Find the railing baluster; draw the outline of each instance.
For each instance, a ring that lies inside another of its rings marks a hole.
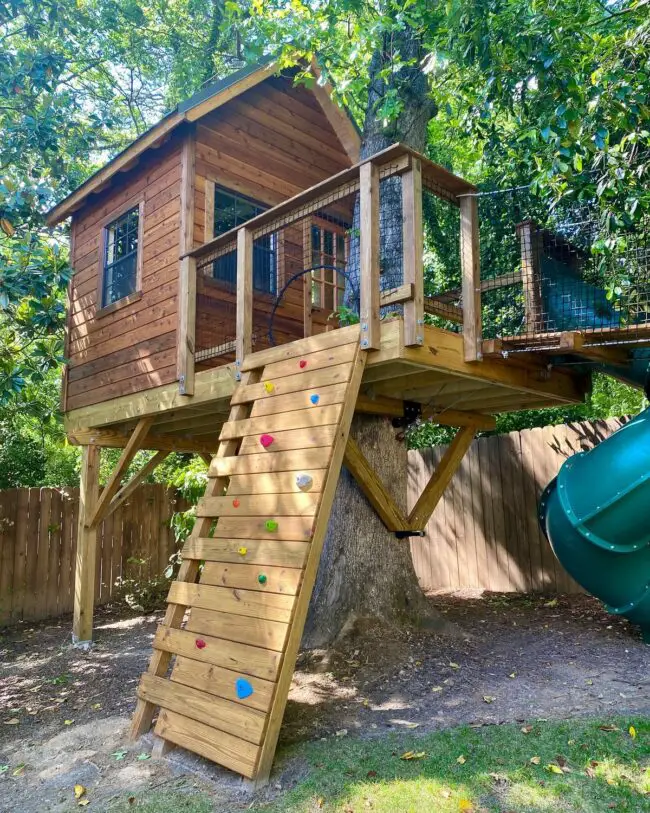
[[[464,351],[465,361],[480,361],[482,357],[482,329],[479,239],[478,204],[476,195],[464,195],[460,198],[462,293]]]

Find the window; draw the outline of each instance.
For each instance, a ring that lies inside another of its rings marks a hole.
[[[141,220],[140,206],[135,206],[105,226],[104,233],[103,281],[102,286],[102,307],[106,307],[136,292],[138,283],[138,248]]]
[[[311,228],[312,303],[313,307],[334,311],[344,303],[345,277],[337,269],[344,271],[346,266],[347,241],[344,227],[329,223],[324,226],[313,224]]]
[[[214,217],[214,233],[215,237],[241,225],[265,211],[268,207],[223,188],[215,186]],[[277,234],[269,234],[254,241],[253,248],[253,286],[255,290],[275,294],[277,290]],[[237,263],[236,250],[217,258],[213,264],[213,278],[236,285],[236,269]]]

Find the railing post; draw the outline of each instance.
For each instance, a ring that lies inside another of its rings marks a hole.
[[[192,257],[184,257],[180,264],[179,298],[177,376],[179,383],[179,392],[183,395],[194,395],[195,364],[194,359],[195,347],[197,278],[196,260]]]
[[[420,159],[413,158],[410,169],[402,175],[403,235],[403,257],[404,283],[412,285],[413,297],[404,304],[404,345],[409,346],[423,345],[424,340],[424,330],[423,235],[422,206],[422,180]]]
[[[541,275],[539,266],[540,255],[538,235],[538,228],[535,222],[528,220],[517,225],[516,230],[520,238],[521,256],[521,273],[524,297],[525,311],[525,333],[529,335],[541,330],[542,316]]]
[[[380,223],[379,200],[379,167],[369,161],[360,166],[360,233],[359,237],[360,247],[360,295],[361,347],[367,350],[380,348],[381,341],[379,312],[380,300],[380,273],[379,260],[380,256],[379,231]]]
[[[92,640],[96,574],[97,570],[97,553],[98,527],[88,527],[89,521],[96,507],[99,496],[99,471],[101,459],[101,447],[94,445],[83,446],[80,479],[80,496],[78,520],[75,571],[73,624],[72,638],[74,644],[88,644]]]
[[[462,286],[463,326],[464,352],[465,361],[482,361],[482,335],[481,290],[479,244],[478,202],[476,195],[465,195],[460,198],[460,225]]]
[[[236,377],[239,381],[241,377],[241,366],[246,356],[252,352],[253,296],[253,239],[252,232],[243,226],[237,233],[237,293],[236,316]]]

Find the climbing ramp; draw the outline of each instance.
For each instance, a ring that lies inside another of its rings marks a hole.
[[[252,779],[265,780],[270,771],[320,556],[365,362],[365,354],[359,350],[359,329],[356,325],[249,355],[242,365],[242,378],[232,397],[229,419],[222,428],[218,452],[211,462],[205,495],[198,505],[196,524],[182,551],[182,563],[177,580],[171,585],[166,616],[155,636],[150,664],[140,683],[131,734],[136,737],[150,728],[156,708],[160,709],[154,731],[164,742],[181,746]]]

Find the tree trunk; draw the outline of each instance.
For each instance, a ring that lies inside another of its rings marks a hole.
[[[431,610],[418,584],[407,540],[399,540],[385,528],[347,470],[343,469],[337,490],[303,640],[305,647],[325,647],[365,616],[389,623],[417,623],[441,629],[446,625]],[[420,69],[420,46],[412,30],[406,29],[396,41],[395,37],[374,55],[371,66],[368,104],[360,155],[367,157],[397,141],[403,141],[423,153],[425,147],[428,121],[435,113],[435,107],[429,97],[426,79]],[[402,510],[406,511],[407,455],[404,441],[398,440],[389,420],[380,417],[357,415],[353,421],[351,434]],[[382,287],[392,287],[403,282],[402,257],[402,219],[400,178],[382,181],[380,197]],[[400,118],[388,129],[384,129],[376,114],[383,97],[394,87],[404,105]],[[414,65],[390,76],[390,88],[379,73],[391,56],[391,50],[416,60]],[[358,255],[358,237],[352,237],[350,251],[351,260]],[[348,293],[347,302],[354,302],[353,291]],[[358,209],[356,205],[355,218],[358,225]],[[350,266],[358,269],[358,261]]]

